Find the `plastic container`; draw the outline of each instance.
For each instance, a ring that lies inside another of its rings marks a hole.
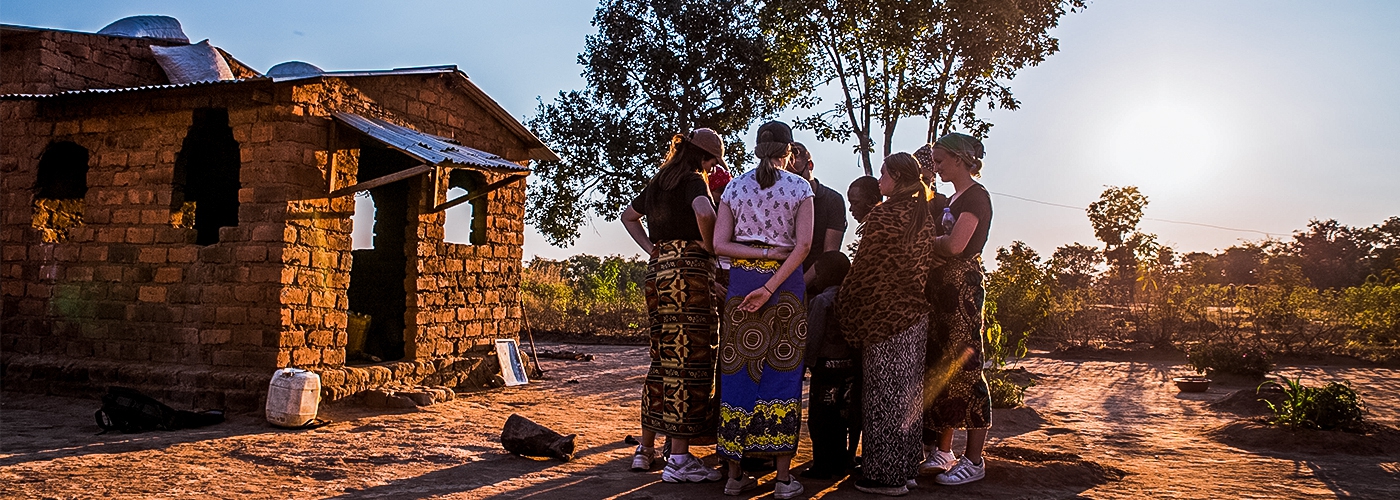
[[[266,419],[274,425],[282,427],[302,427],[316,419],[320,398],[320,382],[318,374],[305,370],[294,368],[284,368],[274,372],[269,388],[266,405]]]
[[[951,208],[945,207],[941,216],[940,224],[943,230],[943,234],[946,235],[950,234],[956,222],[955,218],[951,213]]]

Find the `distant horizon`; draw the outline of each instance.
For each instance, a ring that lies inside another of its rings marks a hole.
[[[1181,252],[1220,250],[1244,241],[1262,241],[1264,234],[1162,222],[1179,221],[1269,233],[1285,241],[1312,219],[1335,219],[1348,226],[1370,226],[1400,212],[1400,100],[1392,83],[1400,80],[1400,4],[1388,2],[1302,3],[1184,1],[1168,3],[1091,3],[1083,12],[1066,15],[1052,34],[1060,39],[1060,51],[1010,82],[1022,109],[985,113],[991,123],[983,182],[994,193],[995,217],[984,257],[990,264],[997,248],[1021,239],[1046,257],[1056,247],[1075,242],[1098,246],[1083,211],[1024,201],[1018,197],[1074,207],[1088,206],[1107,185],[1139,187],[1151,200],[1140,228]],[[560,91],[585,88],[576,59],[591,28],[596,2],[525,1],[503,6],[430,2],[343,2],[204,4],[172,1],[57,1],[5,5],[0,14],[2,23],[91,32],[127,15],[152,14],[176,16],[192,41],[207,39],[261,72],[283,61],[302,60],[333,71],[455,64],[522,122],[534,115],[537,98],[549,100]],[[641,254],[619,223],[593,220],[571,248],[550,247],[534,228],[527,227],[524,255],[557,259],[580,253],[629,256]],[[817,143],[809,132],[795,133],[813,151],[817,177],[840,192],[861,172],[848,144]],[[896,150],[912,151],[922,142],[925,123],[916,117],[903,121],[896,135]],[[789,121],[803,113],[788,110],[777,117]]]

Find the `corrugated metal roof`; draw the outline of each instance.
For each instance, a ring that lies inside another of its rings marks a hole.
[[[23,100],[45,99],[59,97],[82,95],[96,95],[125,93],[143,91],[212,86],[227,85],[262,81],[263,82],[272,81],[268,77],[194,82],[182,84],[175,84],[153,85],[121,88],[101,89],[86,89],[65,91],[48,94],[10,94],[0,95],[0,99]]]
[[[355,114],[341,112],[334,115],[337,120],[391,147],[432,165],[438,165],[446,163],[461,166],[521,172],[529,172],[528,168],[506,160],[499,156],[462,145],[451,139],[421,132],[378,119],[363,117]]]

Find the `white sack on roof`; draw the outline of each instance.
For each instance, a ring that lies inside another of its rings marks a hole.
[[[206,39],[196,44],[170,47],[152,46],[150,47],[158,63],[165,72],[171,84],[182,84],[207,81],[228,80],[235,79],[227,62]]]
[[[154,38],[189,43],[189,39],[184,33],[178,20],[170,16],[145,15],[141,16],[132,16],[118,20],[101,29],[98,34],[122,36]]]

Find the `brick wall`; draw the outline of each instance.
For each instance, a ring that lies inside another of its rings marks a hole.
[[[149,49],[150,45],[171,46],[180,43],[146,38],[132,38],[62,31],[15,28],[0,28],[0,94],[23,93],[50,93],[69,90],[96,88],[115,88],[167,84],[168,80]]]

